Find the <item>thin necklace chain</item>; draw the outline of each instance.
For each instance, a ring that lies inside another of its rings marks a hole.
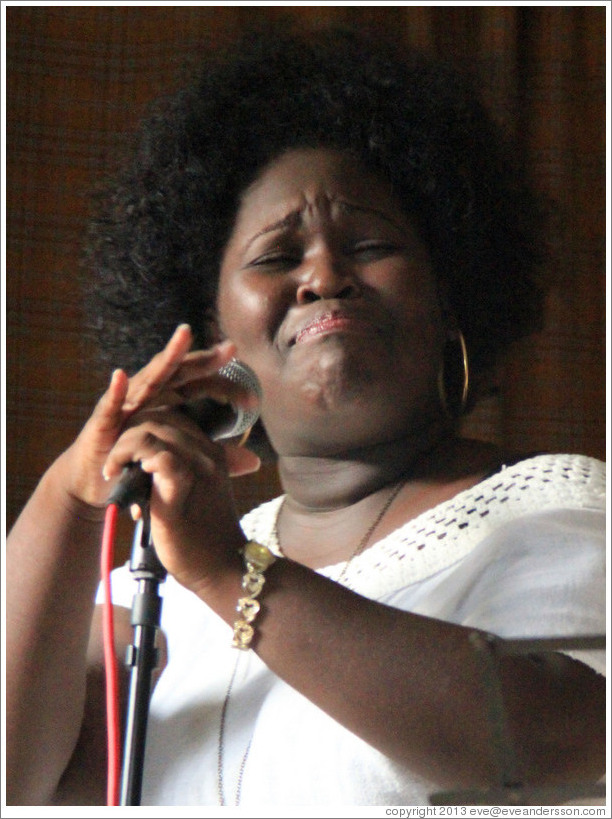
[[[224,784],[224,762],[225,748],[224,743],[228,708],[241,654],[238,653],[227,690],[221,712],[219,728],[217,763],[217,779],[218,801],[220,806],[226,806]],[[342,582],[353,560],[359,556],[365,549],[373,533],[382,520],[391,505],[405,484],[404,479],[395,486],[383,505],[352,553],[346,561],[342,570],[336,582]],[[239,770],[235,798],[235,806],[239,806],[240,802],[244,773],[251,747],[253,737],[251,737],[244,753]],[[279,543],[278,530],[278,514],[274,529],[275,542]]]
[[[240,659],[240,652],[238,652],[222,708],[219,729],[217,763],[217,781],[218,801],[220,806],[226,806],[225,796],[223,771],[224,767],[224,743],[227,714],[232,690]],[[243,756],[239,770],[235,796],[235,806],[239,806],[241,797],[242,783],[247,760],[250,750],[253,736],[251,737]]]
[[[359,542],[357,546],[346,562],[336,582],[341,582],[345,577],[352,562],[356,558],[364,551],[373,533],[382,520],[391,505],[405,484],[405,480],[402,480],[395,486],[375,518]]]

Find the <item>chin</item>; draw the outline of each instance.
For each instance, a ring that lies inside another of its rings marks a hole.
[[[344,348],[334,348],[330,345],[315,356],[310,356],[297,368],[293,377],[297,379],[300,399],[312,407],[327,411],[337,409],[345,411],[347,403],[366,398],[371,392],[373,385],[389,377],[389,372],[380,367],[381,359],[377,359],[378,366],[374,369],[368,360],[369,356],[361,350],[359,355],[356,351],[348,351]]]

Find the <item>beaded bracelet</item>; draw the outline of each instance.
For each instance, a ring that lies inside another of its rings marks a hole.
[[[255,541],[249,540],[243,550],[243,555],[246,571],[242,579],[242,587],[247,596],[239,598],[236,608],[239,615],[234,624],[234,629],[232,646],[242,650],[248,650],[254,635],[254,629],[252,624],[260,610],[260,604],[257,599],[265,582],[264,571],[277,560],[275,555],[265,546]]]

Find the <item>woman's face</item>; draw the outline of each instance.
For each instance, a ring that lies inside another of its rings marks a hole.
[[[218,299],[218,314],[221,332],[237,344],[237,356],[250,365],[258,375],[263,390],[262,419],[278,455],[331,454],[413,433],[438,418],[437,379],[445,330],[435,281],[427,252],[408,217],[402,213],[387,184],[358,165],[354,159],[330,150],[293,150],[272,163],[244,193],[234,228],[222,260]]]

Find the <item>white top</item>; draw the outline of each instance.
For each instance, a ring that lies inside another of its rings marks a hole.
[[[359,593],[401,609],[487,631],[510,639],[605,634],[605,465],[598,460],[576,455],[541,455],[513,465],[412,520],[353,559],[343,582]],[[219,730],[222,707],[237,658],[239,663],[226,716],[223,756],[223,776],[226,805],[234,805],[240,780],[240,806],[254,808],[304,806],[332,807],[430,804],[427,797],[440,788],[398,765],[351,733],[270,672],[256,654],[230,648],[232,629],[195,596],[169,577],[163,585],[162,627],[168,636],[169,660],[153,695],[150,711],[142,805],[218,805]],[[242,525],[247,536],[277,549],[273,533],[281,498],[277,498],[246,514]],[[113,602],[130,606],[135,583],[124,567],[113,574]],[[604,652],[568,652],[605,674]],[[345,564],[320,569],[321,574],[337,579]]]

